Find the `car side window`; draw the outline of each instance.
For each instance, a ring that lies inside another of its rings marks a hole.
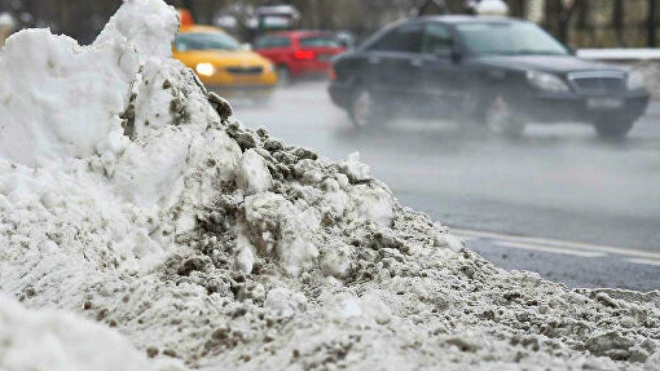
[[[271,42],[271,46],[269,47],[276,48],[287,47],[291,45],[291,41],[289,38],[285,37],[274,37]]]
[[[423,54],[438,54],[452,49],[454,44],[451,34],[445,26],[436,22],[426,23],[425,27],[422,45]]]
[[[400,26],[388,32],[371,46],[368,50],[375,51],[390,51],[397,52],[420,53],[422,48],[423,28],[422,24],[417,23],[413,23]]]

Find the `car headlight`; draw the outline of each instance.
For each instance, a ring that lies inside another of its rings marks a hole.
[[[570,90],[569,86],[560,78],[554,75],[553,74],[535,71],[527,71],[527,79],[530,84],[537,88],[545,91],[560,92],[569,92]]]
[[[632,72],[628,74],[627,82],[627,86],[628,90],[633,90],[645,88],[646,86],[645,87],[644,75],[638,72]]]
[[[198,63],[195,69],[196,71],[199,75],[207,76],[211,76],[215,73],[215,69],[213,65],[210,63]]]

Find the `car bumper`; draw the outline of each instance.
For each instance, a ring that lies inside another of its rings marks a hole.
[[[615,115],[620,118],[635,120],[644,115],[649,104],[650,96],[646,90],[628,92],[624,95],[592,95],[572,93],[544,93],[530,96],[521,101],[517,109],[532,121],[550,123],[557,122],[578,121],[589,122],[607,115]]]
[[[292,74],[296,77],[309,76],[322,76],[327,77],[331,68],[331,64],[329,62],[321,61],[310,61],[308,62],[301,62],[293,63],[289,66]]]

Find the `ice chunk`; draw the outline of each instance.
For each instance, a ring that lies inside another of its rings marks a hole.
[[[246,195],[252,195],[258,193],[267,191],[271,184],[272,178],[265,161],[262,156],[258,154],[255,150],[251,149],[243,153],[236,170],[236,178],[238,186],[243,189]]]
[[[339,169],[345,174],[353,181],[358,182],[366,180],[370,178],[370,167],[364,163],[360,162],[360,155],[357,151],[347,156],[347,158],[339,163]]]

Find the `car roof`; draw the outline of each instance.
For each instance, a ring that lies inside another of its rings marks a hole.
[[[455,24],[464,23],[487,23],[491,22],[504,23],[528,23],[528,21],[522,19],[506,17],[502,16],[481,16],[459,15],[434,15],[430,16],[425,16],[417,18],[417,20],[437,21],[445,23]]]
[[[212,26],[200,25],[193,25],[191,26],[185,26],[180,28],[179,33],[209,33],[226,32],[221,28]]]
[[[270,32],[263,36],[281,36],[298,38],[302,37],[315,36],[323,35],[321,36],[333,36],[332,32],[320,30],[295,30],[291,31],[278,31]]]

